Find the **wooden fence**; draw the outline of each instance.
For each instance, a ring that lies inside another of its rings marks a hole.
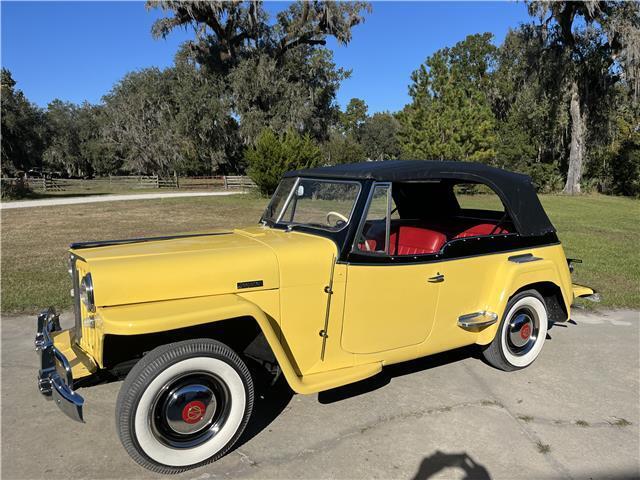
[[[70,191],[79,193],[106,190],[153,189],[196,189],[200,190],[211,189],[223,189],[227,190],[239,188],[243,191],[257,186],[248,176],[212,176],[180,177],[172,176],[168,177],[150,176],[110,176],[91,179],[30,178],[25,179],[31,190],[43,192],[55,192]],[[10,178],[2,178],[3,182],[15,180]]]
[[[241,188],[243,191],[248,188],[256,188],[256,184],[249,177],[245,176],[224,176],[224,189],[237,188]]]

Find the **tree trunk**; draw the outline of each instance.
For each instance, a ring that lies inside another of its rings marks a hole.
[[[571,195],[580,194],[580,184],[582,172],[585,138],[585,118],[581,111],[579,94],[577,84],[573,81],[571,89],[570,114],[571,118],[571,140],[569,162],[567,174],[567,178],[563,193]]]

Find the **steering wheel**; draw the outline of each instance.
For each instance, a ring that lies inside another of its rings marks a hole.
[[[339,213],[334,211],[331,211],[326,214],[327,223],[331,224],[330,219],[330,217],[335,216],[337,217],[345,223],[348,223],[348,218],[343,215]],[[335,223],[338,224],[338,222]]]

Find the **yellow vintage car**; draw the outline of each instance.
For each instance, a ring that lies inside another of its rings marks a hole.
[[[474,344],[479,345],[488,364],[508,372],[529,366],[540,355],[549,327],[570,318],[570,307],[576,297],[597,297],[591,289],[571,283],[569,261],[528,177],[476,163],[415,161],[386,161],[334,166],[286,173],[257,226],[226,231],[214,231],[172,236],[72,244],[69,253],[75,303],[75,327],[61,331],[58,316],[51,307],[39,315],[36,347],[41,358],[38,387],[72,418],[83,422],[84,399],[75,391],[85,385],[125,377],[116,404],[117,429],[124,447],[137,463],[155,472],[174,473],[217,460],[232,448],[252,416],[255,367],[277,375],[282,373],[295,393],[308,394],[338,387],[376,375],[384,366]],[[493,192],[496,202],[492,209],[469,208],[467,192]]]

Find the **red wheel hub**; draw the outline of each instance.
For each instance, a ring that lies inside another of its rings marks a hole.
[[[199,422],[204,417],[206,410],[206,406],[203,402],[195,400],[197,401],[192,401],[186,404],[182,411],[182,417],[183,421],[189,424],[194,424]]]
[[[527,340],[530,337],[531,333],[531,326],[528,324],[524,324],[526,325],[523,325],[520,331],[520,335],[523,340]]]

